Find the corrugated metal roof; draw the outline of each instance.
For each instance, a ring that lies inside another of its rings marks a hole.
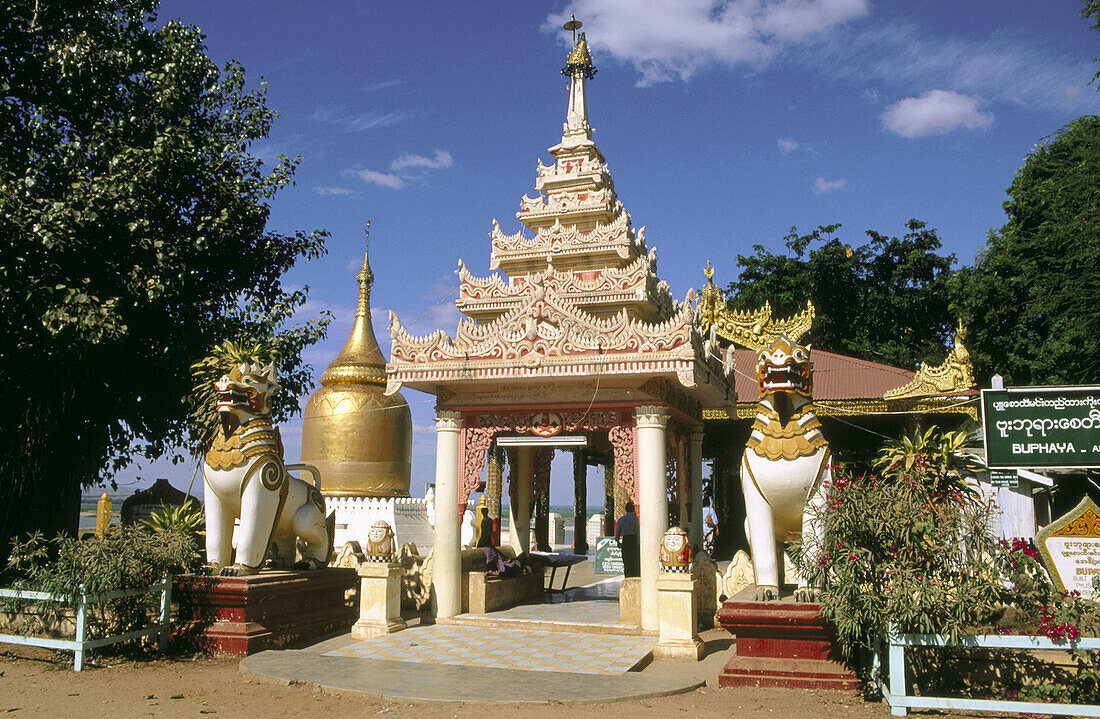
[[[812,349],[811,359],[814,363],[814,398],[820,400],[836,400],[881,398],[885,392],[908,383],[915,376],[912,371],[872,362],[828,351]],[[754,401],[758,396],[758,388],[756,380],[756,352],[734,346],[736,366],[736,386],[739,402]]]

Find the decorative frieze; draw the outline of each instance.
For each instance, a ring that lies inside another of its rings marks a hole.
[[[478,485],[487,454],[496,438],[502,435],[538,434],[540,413],[491,413],[471,415],[462,432],[460,463],[462,474],[460,478],[459,501],[465,502]],[[559,431],[570,433],[608,431],[616,466],[616,478],[636,501],[634,472],[635,462],[634,430],[628,413],[608,410],[556,412]],[[509,467],[516,466],[509,449]],[[510,468],[509,482],[515,477]],[[535,461],[540,461],[537,455]]]

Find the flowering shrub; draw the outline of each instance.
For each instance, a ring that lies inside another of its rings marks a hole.
[[[938,633],[956,636],[969,627],[987,620],[997,608],[1003,589],[994,559],[996,544],[988,528],[992,508],[957,480],[945,480],[939,463],[929,463],[919,454],[910,462],[890,462],[880,475],[854,475],[835,467],[828,500],[818,519],[823,527],[822,547],[807,544],[795,549],[803,576],[823,588],[821,614],[836,627],[840,651],[853,660],[861,649],[871,649],[892,622],[903,632]]]
[[[935,633],[957,638],[960,634],[993,632],[1039,634],[1058,642],[1072,643],[1081,637],[1100,635],[1100,604],[1075,592],[1061,593],[1052,585],[1030,540],[996,541],[989,530],[993,504],[983,501],[970,483],[966,461],[957,458],[964,434],[929,431],[889,444],[879,456],[879,474],[855,475],[835,466],[828,498],[817,518],[823,530],[820,547],[809,537],[794,551],[800,571],[810,583],[822,586],[821,613],[836,627],[839,650],[851,661],[863,650],[873,650],[891,623],[904,633]],[[1092,704],[1100,703],[1100,652],[1071,651],[1077,669],[1052,665],[1041,658],[1014,652],[987,653],[976,661],[971,649],[915,649],[908,652],[912,678],[926,688],[993,698],[1016,698]],[[979,679],[972,676],[973,667],[988,667],[991,658],[1006,662]]]

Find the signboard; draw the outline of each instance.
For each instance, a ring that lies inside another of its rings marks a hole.
[[[1027,468],[1050,467],[1079,468],[1100,466],[1100,387],[1072,387],[1068,386],[982,390],[982,405],[987,464],[991,468]]]
[[[1093,595],[1093,578],[1100,574],[1100,508],[1086,497],[1072,511],[1046,527],[1039,533],[1037,541],[1040,555],[1054,583],[1059,590],[1065,592],[1076,590],[1087,597]]]
[[[596,574],[624,574],[621,549],[615,539],[611,537],[602,537],[597,540],[594,562]]]
[[[990,485],[994,487],[1017,488],[1019,484],[1019,474],[1017,469],[1007,470],[994,469],[989,472]]]

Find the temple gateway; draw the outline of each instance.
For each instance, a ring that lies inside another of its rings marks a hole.
[[[523,196],[517,218],[526,230],[507,235],[494,219],[491,230],[490,277],[474,276],[460,260],[458,308],[465,314],[453,339],[440,330],[424,338],[410,335],[397,317],[391,314],[392,357],[386,366],[387,394],[409,387],[437,396],[436,505],[433,578],[439,618],[461,613],[459,519],[486,469],[488,505],[499,516],[504,454],[509,465],[510,543],[521,553],[530,547],[532,502],[547,493],[551,458],[557,449],[573,449],[581,491],[587,457],[602,457],[610,466],[619,505],[633,499],[639,515],[641,556],[654,559],[669,523],[666,465],[672,464],[681,507],[679,519],[694,544],[702,540],[702,504],[689,499],[701,496],[703,409],[731,408],[736,401],[730,366],[724,363],[714,334],[705,337],[696,321],[693,290],[678,302],[657,275],[657,256],[618,199],[604,157],[592,139],[585,85],[597,72],[582,33],[562,71],[572,81],[561,142],[548,149],[555,163],[537,166],[535,197]],[[658,629],[656,561],[641,562],[640,615],[642,630]],[[576,533],[583,533],[583,514]]]
[[[458,309],[465,315],[453,339],[441,330],[422,338],[411,335],[393,313],[390,318],[391,356],[385,367],[386,396],[410,387],[437,397],[436,505],[433,540],[434,578],[439,617],[461,613],[460,524],[472,492],[484,489],[488,513],[499,532],[503,491],[509,491],[509,543],[518,554],[545,543],[545,525],[532,542],[532,508],[541,501],[545,520],[551,460],[556,450],[573,451],[575,496],[574,551],[585,553],[586,466],[605,466],[604,533],[609,535],[628,498],[638,507],[641,551],[640,622],[643,631],[657,630],[657,555],[663,534],[672,522],[686,529],[689,542],[699,548],[703,538],[703,459],[712,461],[711,492],[723,530],[718,542],[721,556],[749,546],[742,524],[746,511],[737,468],[753,421],[757,396],[756,353],[783,335],[797,340],[812,328],[814,306],[788,318],[773,317],[769,306],[750,313],[730,311],[707,263],[705,286],[678,301],[657,274],[657,256],[618,198],[603,155],[592,139],[585,86],[597,71],[582,33],[562,69],[571,84],[561,141],[549,149],[553,164],[538,162],[534,196],[523,195],[516,217],[523,227],[509,235],[493,219],[488,277],[477,276],[459,259]],[[826,436],[842,457],[865,458],[885,436],[894,436],[926,417],[948,427],[977,417],[973,377],[961,330],[943,365],[912,371],[815,350],[821,376],[814,397]],[[1030,488],[999,499],[1024,508],[1022,524],[1035,524]]]

